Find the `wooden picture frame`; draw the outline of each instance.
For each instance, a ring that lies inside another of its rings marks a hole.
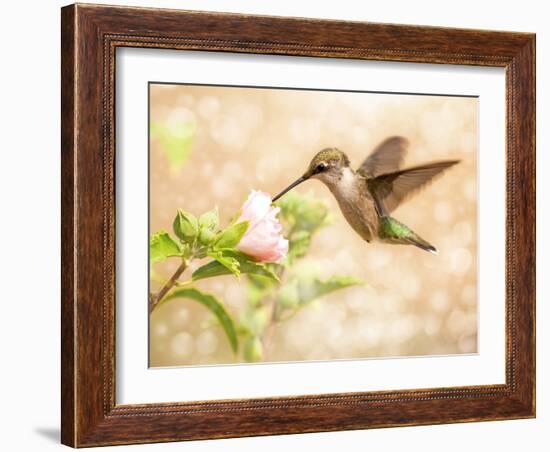
[[[535,34],[320,20],[75,4],[62,8],[62,346],[61,350],[62,400],[62,443],[76,447],[219,438],[476,421],[526,418],[535,417]],[[504,67],[506,71],[506,384],[499,385],[335,394],[308,396],[134,405],[115,404],[115,169],[115,51],[119,46],[301,56]]]

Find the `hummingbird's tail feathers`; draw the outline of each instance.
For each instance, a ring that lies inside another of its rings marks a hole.
[[[410,244],[418,247],[433,254],[438,254],[438,249],[422,238],[407,226],[394,218],[389,216],[384,216],[380,218],[379,238],[387,243],[400,244]]]
[[[416,237],[408,237],[406,240],[411,244],[421,249],[431,253],[435,255],[438,255],[438,249],[420,237],[418,236],[414,236]]]

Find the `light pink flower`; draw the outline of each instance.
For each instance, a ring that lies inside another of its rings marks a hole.
[[[282,227],[277,217],[281,208],[272,206],[272,201],[269,194],[259,191],[252,190],[247,200],[244,204],[238,222],[245,221],[249,222],[248,229],[237,246],[237,249],[261,262],[278,262],[285,257],[288,251],[288,241],[281,235]]]

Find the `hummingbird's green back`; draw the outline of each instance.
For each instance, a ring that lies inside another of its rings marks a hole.
[[[393,218],[388,216],[389,217],[380,217],[380,230],[379,232],[380,238],[387,239],[399,239],[407,237],[414,233],[412,230],[402,223]]]

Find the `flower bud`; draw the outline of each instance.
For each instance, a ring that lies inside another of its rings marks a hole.
[[[173,228],[176,235],[179,239],[185,242],[192,242],[197,236],[199,229],[198,225],[198,221],[195,216],[189,213],[179,209],[173,223]]]
[[[205,213],[200,216],[199,221],[199,225],[201,229],[207,229],[211,231],[217,231],[219,223],[219,218],[218,209],[216,208],[212,210]]]
[[[200,227],[199,237],[199,241],[202,245],[207,246],[211,244],[212,244],[216,237],[216,233],[209,229]]]

